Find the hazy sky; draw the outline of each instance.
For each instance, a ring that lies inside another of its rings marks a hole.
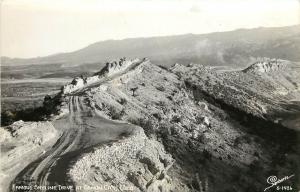
[[[263,26],[283,26],[300,24],[300,0],[294,0],[178,0],[1,0],[1,51],[3,56],[16,57],[30,57],[43,56],[60,52],[67,52],[76,50],[98,41],[109,39],[120,39],[132,37],[143,37],[169,35],[191,33],[205,33],[217,31],[225,31],[240,28],[251,28]]]

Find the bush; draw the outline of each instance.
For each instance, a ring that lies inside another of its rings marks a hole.
[[[23,110],[17,111],[10,111],[2,112],[1,115],[1,126],[6,126],[11,124],[16,121],[20,120],[27,121],[41,121],[48,117],[50,115],[51,115],[50,111],[44,107],[39,107],[37,108],[28,108]]]
[[[203,153],[203,157],[206,159],[211,160],[212,159],[212,155],[208,150],[204,149],[202,155]]]
[[[166,89],[162,86],[159,86],[155,88],[158,90],[164,92],[165,90]]]
[[[151,115],[154,117],[159,121],[163,120],[162,119],[161,115],[159,113],[155,113]]]
[[[151,136],[155,135],[156,131],[155,124],[151,119],[137,118],[139,119],[129,119],[128,121],[133,124],[139,126],[143,128],[145,133],[148,137],[153,137]]]
[[[132,91],[132,96],[136,97],[136,92],[138,89],[138,87],[134,87],[129,89],[131,90],[129,91]]]
[[[6,112],[2,112],[1,115],[1,126],[4,126],[12,124],[16,118],[16,114],[14,112],[8,111],[4,111]]]
[[[172,123],[177,123],[181,122],[182,119],[180,119],[182,118],[176,115],[172,117],[171,122]]]
[[[164,101],[160,101],[156,104],[161,107],[167,106],[166,105],[166,103]]]
[[[117,111],[114,107],[110,107],[109,112],[109,114],[113,120],[118,120],[122,119],[123,115],[124,117],[125,111],[123,108],[121,111]]]
[[[9,125],[16,121],[20,120],[27,121],[42,121],[50,117],[50,115],[59,113],[58,112],[58,110],[57,106],[61,105],[62,101],[61,95],[56,95],[53,99],[50,95],[46,95],[43,102],[43,106],[42,106],[35,108],[34,107],[30,108],[22,109],[23,110],[10,111],[2,112],[1,115],[1,126],[4,126]]]
[[[122,99],[118,100],[118,104],[119,102],[122,106],[123,105],[127,104],[127,100],[124,98],[120,98]]]
[[[167,67],[162,65],[158,65],[161,69],[168,70],[168,68]]]
[[[169,96],[165,97],[171,101],[173,101],[173,97]]]
[[[248,144],[250,144],[252,141],[250,137],[246,135],[242,136],[235,138],[234,142],[234,146],[237,147],[241,144],[245,144],[243,143]]]
[[[242,145],[242,137],[236,137],[234,140],[234,147],[238,147],[241,143]]]

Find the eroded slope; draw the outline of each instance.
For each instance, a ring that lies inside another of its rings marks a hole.
[[[291,70],[288,65],[279,69],[256,73],[257,64],[249,71],[222,72],[199,65],[184,66],[177,63],[170,71],[159,67],[146,59],[127,61],[123,59],[118,62],[108,63],[104,69],[90,77],[80,77],[64,87],[56,97],[45,100],[46,108],[49,113],[56,112],[60,115],[52,115],[55,127],[62,132],[64,136],[52,150],[48,150],[38,163],[42,166],[31,164],[14,180],[18,181],[32,175],[30,170],[39,173],[36,182],[43,184],[68,184],[90,190],[104,189],[120,191],[127,189],[137,191],[261,191],[266,187],[266,178],[271,175],[283,176],[296,174],[295,180],[286,181],[297,190],[296,182],[299,164],[299,133],[282,126],[279,118],[299,112],[297,106],[299,81],[296,71]]]
[[[280,103],[282,97],[278,95],[278,104],[272,101],[272,93],[263,95],[261,91],[264,87],[256,89],[249,87],[243,87],[243,83],[253,80],[251,73],[250,78],[243,81],[237,81],[243,71],[230,74],[220,74],[208,68],[197,66],[186,67],[179,65],[168,71],[153,64],[149,61],[145,61],[133,70],[119,76],[86,91],[90,104],[99,115],[112,119],[126,121],[141,126],[149,138],[160,141],[164,146],[167,152],[171,154],[176,161],[169,171],[170,179],[180,184],[182,190],[188,191],[209,186],[213,191],[240,190],[244,191],[249,190],[255,191],[263,188],[265,184],[265,178],[271,173],[289,174],[292,165],[298,158],[295,144],[296,140],[294,132],[283,127],[279,124],[275,124],[267,120],[265,116],[274,115],[268,111],[292,112],[283,107]],[[263,132],[256,131],[258,126],[263,130],[276,130],[277,137],[269,137]],[[285,145],[278,140],[278,135],[292,142]],[[280,164],[275,159],[289,159]],[[218,100],[230,107],[230,110],[220,104]],[[89,174],[95,174],[95,170],[88,169]],[[258,81],[257,86],[261,85],[262,81]],[[177,186],[171,186],[175,191]]]
[[[0,191],[5,191],[8,189],[9,183],[15,176],[31,162],[35,160],[38,157],[44,154],[55,142],[58,139],[59,135],[58,131],[56,130],[51,122],[28,122],[18,121],[3,129],[2,127],[0,130],[1,157],[0,187]]]

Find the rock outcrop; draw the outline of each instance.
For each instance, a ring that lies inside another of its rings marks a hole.
[[[287,61],[276,59],[272,59],[264,58],[263,60],[255,63],[251,65],[243,71],[247,73],[267,73],[279,71],[284,70],[287,66]]]
[[[162,191],[169,191],[174,190],[175,183],[172,180],[167,174],[168,169],[173,165],[174,161],[170,155],[165,152],[161,143],[147,138],[142,129],[137,127],[135,131],[131,136],[114,143],[102,146],[92,153],[84,155],[73,167],[70,172],[73,180],[77,186],[81,186],[83,191],[90,189],[93,191],[134,191],[147,191],[151,192]]]
[[[155,140],[159,141],[164,145],[159,145],[158,150],[166,149],[166,153],[170,153],[175,161],[166,174],[171,178],[164,185],[173,187],[177,191],[190,191],[202,188],[205,182],[211,191],[222,191],[233,188],[227,184],[235,180],[234,184],[242,191],[251,186],[263,187],[263,182],[258,177],[249,175],[245,167],[257,165],[267,169],[268,164],[276,153],[270,151],[276,151],[275,146],[268,148],[261,147],[264,141],[259,136],[247,133],[247,127],[231,116],[233,112],[240,119],[247,119],[247,113],[255,115],[262,119],[267,112],[264,105],[272,106],[267,99],[245,89],[236,86],[233,82],[237,82],[235,73],[229,75],[235,75],[233,79],[228,79],[226,74],[215,73],[212,69],[197,65],[184,66],[177,64],[169,71],[159,67],[148,61],[142,63],[133,70],[115,77],[85,92],[92,108],[101,116],[115,120],[128,122],[142,127],[149,141]],[[127,186],[133,186],[136,191],[152,191],[146,187],[149,180],[144,168],[140,171],[142,176],[136,176],[136,173],[125,176],[129,171],[136,170],[131,164],[133,158],[127,157],[121,160],[120,166],[112,169],[101,168],[101,163],[97,163],[99,168],[95,170],[93,165],[83,161],[78,162],[73,170],[79,170],[71,173],[76,181],[82,184],[81,180],[88,181],[83,179],[86,173],[80,176],[80,170],[84,170],[94,177],[101,184],[119,188],[121,184],[110,178],[105,182],[106,175],[120,172],[120,176]],[[105,165],[108,161],[115,161],[108,158],[119,159],[109,153],[110,149],[122,150],[121,143],[109,147],[99,149],[99,156],[95,153],[88,155],[87,159],[97,159]],[[216,100],[221,100],[234,108],[243,112],[226,111]],[[236,180],[227,175],[244,174],[243,178]],[[140,140],[131,141],[140,147]],[[144,149],[144,153],[151,153],[149,149]],[[123,164],[129,167],[128,169],[123,169]],[[100,152],[107,155],[101,157]],[[141,163],[136,167],[143,167]],[[210,178],[207,183],[207,174]],[[108,168],[113,166],[108,163]],[[95,185],[94,181],[89,185]]]
[[[0,191],[7,191],[10,180],[31,162],[43,154],[47,148],[53,145],[58,138],[59,135],[57,130],[53,126],[51,122],[29,122],[17,121],[11,125],[0,129],[1,158],[0,185]]]
[[[108,78],[113,76],[119,74],[126,72],[129,68],[134,67],[140,63],[146,60],[147,59],[143,59],[142,61],[138,59],[128,60],[126,58],[122,58],[118,61],[114,61],[106,63],[106,66],[100,71],[94,74],[94,75],[90,77],[86,77],[80,76],[82,77],[76,77],[71,83],[66,85],[62,87],[62,93],[64,94],[68,94],[81,89],[87,86],[104,81]]]
[[[277,96],[270,84],[275,84],[266,79],[239,71],[219,73],[210,68],[199,65],[184,66],[179,64],[174,65],[169,71],[159,67],[148,61],[142,63],[133,70],[115,77],[85,92],[92,108],[100,115],[110,119],[128,122],[142,127],[148,139],[160,141],[167,153],[171,154],[175,162],[169,169],[167,174],[170,178],[169,182],[176,181],[177,185],[171,184],[171,187],[176,187],[175,191],[190,191],[202,188],[205,182],[211,191],[221,191],[232,190],[232,185],[236,186],[241,192],[250,189],[254,191],[264,186],[263,180],[257,175],[263,175],[265,170],[271,169],[270,164],[272,158],[280,153],[276,148],[281,144],[274,144],[272,139],[265,140],[266,135],[256,130],[255,125],[267,131],[274,128],[282,135],[286,134],[277,130],[272,123],[267,124],[268,115],[275,111],[287,111],[280,103],[285,100]],[[121,166],[116,168],[116,174],[121,170],[122,180],[129,186],[134,185],[136,191],[146,191],[151,189],[144,188],[148,180],[142,176],[138,178],[124,175],[132,170],[130,157],[124,159],[120,165],[124,164],[131,168],[124,170]],[[95,171],[88,165],[82,165],[78,163],[76,170],[83,169],[95,175],[99,182],[105,185],[112,185],[121,186],[112,179],[107,183],[103,182],[102,168]],[[77,172],[72,172],[78,183],[84,176],[78,177]],[[246,167],[256,167],[250,170],[256,172],[251,175]],[[94,153],[89,158],[100,158]],[[245,175],[237,179],[233,179],[237,175]],[[269,91],[264,96],[262,91],[266,92],[266,87]],[[267,148],[264,142],[271,143]],[[251,81],[256,81],[253,88]],[[101,153],[107,154],[103,148]],[[137,147],[139,142],[136,139]],[[107,151],[111,149],[107,146]],[[142,169],[142,174],[146,170]],[[208,174],[209,178],[206,183]]]
[[[296,63],[294,69],[292,63],[288,64],[279,62],[274,60],[268,64],[264,65],[261,63],[255,63],[245,70],[241,71],[233,71],[221,72],[210,69],[207,67],[196,65],[185,66],[181,65],[175,65],[171,70],[182,78],[185,83],[193,92],[193,94],[202,97],[209,97],[252,115],[271,120],[275,120],[275,114],[281,114],[291,112],[295,112],[295,109],[286,107],[291,100],[299,100],[300,96],[300,89],[299,91],[300,80],[299,76],[300,70]],[[258,73],[261,66],[263,70],[263,73]]]
[[[104,76],[111,76],[115,74],[119,73],[125,70],[129,67],[136,63],[140,62],[140,60],[138,59],[129,60],[124,57],[125,58],[122,58],[117,61],[107,62],[105,66],[100,72],[96,73],[95,74],[95,75]]]

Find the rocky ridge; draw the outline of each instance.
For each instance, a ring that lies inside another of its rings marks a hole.
[[[75,78],[71,83],[64,86],[63,85],[62,92],[64,94],[68,94],[78,90],[86,86],[88,86],[105,80],[105,79],[126,71],[129,67],[133,67],[133,65],[137,64],[142,61],[138,60],[140,59],[126,60],[126,58],[123,58],[118,61],[114,61],[106,63],[105,67],[100,71],[94,74],[93,76],[89,77],[83,77],[83,76]]]
[[[278,71],[283,70],[287,67],[287,61],[275,59],[263,58],[262,61],[259,61],[251,65],[247,68],[242,71],[246,72],[261,73],[266,73]]]
[[[282,115],[280,114],[294,113],[298,111],[300,107],[290,107],[289,104],[293,100],[299,100],[300,96],[300,89],[299,91],[300,80],[299,75],[300,71],[297,63],[294,68],[288,65],[281,69],[277,68],[278,64],[273,62],[274,66],[269,62],[269,68],[274,69],[272,73],[261,73],[257,74],[243,71],[221,72],[197,65],[192,65],[188,66],[178,65],[173,66],[171,70],[180,76],[188,87],[192,90],[194,95],[203,96],[207,95],[228,105],[252,115],[272,120],[276,119],[276,114]],[[254,69],[258,64],[254,64],[246,69]]]
[[[268,138],[265,132],[258,131],[255,127],[257,123],[268,131],[274,127],[281,137],[294,138],[292,132],[265,120],[275,111],[287,112],[278,99],[283,97],[272,97],[276,94],[272,92],[266,96],[247,88],[241,88],[242,84],[234,83],[243,72],[221,74],[203,66],[195,65],[185,66],[178,64],[169,71],[154,65],[149,60],[141,63],[134,69],[109,80],[98,86],[85,91],[86,96],[92,108],[100,115],[109,119],[128,122],[142,127],[149,139],[161,142],[167,153],[171,154],[175,162],[166,174],[170,177],[169,183],[176,181],[178,185],[171,185],[170,189],[176,190],[180,186],[181,191],[201,190],[203,182],[208,184],[209,190],[218,191],[235,190],[239,189],[243,191],[263,188],[263,184],[265,171],[272,170],[270,164],[275,156],[280,156],[287,152],[285,147],[290,146],[292,156],[296,153],[290,143],[284,147],[276,138]],[[93,157],[89,156],[85,165],[90,175],[99,175],[99,171],[88,168],[88,163]],[[280,165],[278,170],[284,174],[287,165]],[[250,83],[251,79],[245,78],[241,83]],[[238,179],[233,179],[242,172],[243,176]],[[272,102],[274,98],[278,101],[277,105]],[[134,172],[131,167],[126,172]],[[234,81],[228,78],[234,75]],[[232,106],[231,112],[226,106]],[[226,104],[222,106],[220,101]],[[80,171],[79,167],[74,169]],[[93,158],[97,158],[94,153]],[[130,181],[130,177],[125,178]]]
[[[62,102],[54,102],[50,99],[44,103],[55,104],[49,106],[64,112],[59,118],[69,114],[68,103],[73,94],[82,99],[89,107],[90,112],[94,112],[99,117],[137,126],[132,133],[111,142],[94,147],[93,151],[81,155],[67,171],[75,186],[82,186],[91,191],[101,189],[120,191],[125,189],[137,191],[239,191],[260,191],[265,188],[266,177],[270,175],[289,175],[291,171],[297,172],[294,165],[298,165],[300,152],[297,147],[297,132],[285,128],[279,123],[274,123],[274,114],[299,112],[297,108],[287,107],[288,101],[298,99],[298,84],[297,71],[284,73],[280,70],[275,71],[276,75],[282,72],[282,76],[274,77],[272,73],[265,75],[241,71],[229,72],[219,72],[211,68],[193,64],[187,66],[176,64],[170,70],[157,66],[146,59],[129,61],[123,59],[119,61],[107,64],[105,68],[91,77],[83,78],[77,78],[70,84],[65,86],[55,99]],[[79,111],[85,107],[77,103]],[[293,180],[286,183],[294,186]],[[285,79],[284,84],[279,83],[281,79]],[[286,94],[277,91],[285,89]],[[83,113],[88,116],[94,113]]]

